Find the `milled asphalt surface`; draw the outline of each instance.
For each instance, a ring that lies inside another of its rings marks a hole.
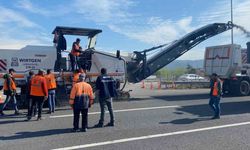
[[[222,115],[220,120],[211,120],[212,113],[208,106],[208,89],[174,90],[159,90],[141,89],[139,85],[129,85],[127,89],[132,89],[130,101],[126,101],[114,102],[114,110],[120,110],[138,108],[142,108],[168,106],[180,106],[175,108],[168,108],[120,112],[115,113],[116,123],[116,127],[92,128],[85,133],[81,132],[77,133],[71,133],[70,130],[72,127],[72,117],[54,118],[50,118],[48,114],[42,114],[46,119],[39,121],[35,121],[35,117],[31,122],[24,122],[26,110],[22,110],[23,115],[17,116],[11,115],[12,111],[5,111],[8,115],[4,117],[0,117],[0,150],[45,150],[75,146],[136,137],[181,131],[232,124],[250,121],[250,97],[226,97],[222,99]],[[91,147],[85,149],[96,150],[111,150],[168,150],[205,150],[209,149],[218,150],[245,150],[250,149],[250,125],[238,126],[183,134],[147,139]],[[72,114],[72,110],[67,107],[60,107],[52,116]],[[89,116],[89,126],[92,127],[98,122],[99,114],[93,114]],[[99,105],[96,103],[90,110],[90,112],[99,112]],[[106,113],[106,124],[110,116]]]

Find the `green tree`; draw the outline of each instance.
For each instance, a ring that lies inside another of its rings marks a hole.
[[[196,69],[192,67],[192,66],[188,64],[186,68],[186,73],[189,74],[195,74],[196,73]]]

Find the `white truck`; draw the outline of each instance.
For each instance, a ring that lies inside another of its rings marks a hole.
[[[58,45],[45,46],[41,46],[29,45],[24,47],[20,49],[0,49],[0,87],[3,88],[4,79],[1,77],[12,67],[16,72],[14,76],[16,80],[17,85],[21,89],[19,94],[23,97],[21,101],[19,101],[20,105],[24,105],[27,86],[26,81],[29,71],[33,70],[36,73],[40,68],[45,70],[50,69],[54,70],[57,77],[58,85],[58,96],[61,99],[67,99],[67,96],[65,94],[69,93],[72,83],[72,77],[73,73],[70,67],[69,54],[71,50],[71,43],[66,43],[69,45],[66,50],[58,49]],[[106,67],[110,76],[122,82],[125,82],[126,63],[124,59],[119,57],[112,53],[98,51],[94,49],[96,42],[96,38],[98,34],[103,31],[96,29],[77,28],[65,27],[56,27],[54,31],[57,30],[61,32],[64,36],[68,35],[87,36],[88,40],[87,46],[88,47],[84,48],[78,63],[83,63],[84,67],[88,64],[86,71],[87,81],[91,83],[95,82],[96,78],[100,73],[101,68]],[[83,41],[81,44],[84,45]],[[59,65],[56,63],[60,62]]]
[[[250,42],[248,42],[247,45],[247,49],[242,49],[240,45],[233,44],[207,47],[205,51],[204,66],[205,72],[208,76],[214,73],[218,74],[221,79],[222,79],[223,83],[223,92],[224,94],[233,95],[239,95],[246,96],[250,94],[250,56]]]

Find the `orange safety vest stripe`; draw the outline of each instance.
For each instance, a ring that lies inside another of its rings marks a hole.
[[[214,82],[213,90],[212,95],[214,96],[218,96],[218,82]]]
[[[74,44],[74,45],[71,51],[71,54],[75,56],[79,56],[81,54],[75,50],[80,50],[80,45]]]
[[[43,84],[45,84],[46,88],[47,91],[47,88],[46,81],[45,77],[38,75],[34,76],[31,80],[31,86],[30,95],[35,96],[47,96],[46,92],[45,94],[46,91],[44,91]]]
[[[16,85],[12,78],[10,78],[10,89],[11,87],[10,91],[11,90],[16,90]],[[10,90],[8,88],[7,81],[7,79],[5,79],[4,84],[4,90]]]
[[[85,82],[79,82],[77,83],[73,86],[71,91],[70,96],[69,104],[74,104],[74,100],[76,96],[82,96],[80,95],[85,94],[89,96],[90,102],[92,104],[94,98],[93,93],[92,87],[90,86],[91,85]]]
[[[55,89],[57,87],[56,82],[56,80],[54,74],[49,74],[45,76],[47,83],[47,87],[50,91],[50,89]]]

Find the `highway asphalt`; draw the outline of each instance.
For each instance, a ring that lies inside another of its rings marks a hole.
[[[38,121],[33,120],[29,122],[24,122],[26,110],[21,110],[23,114],[19,116],[12,115],[13,111],[5,111],[8,115],[0,118],[0,150],[48,150],[52,149],[67,150],[78,149],[101,150],[197,150],[245,150],[250,149],[250,97],[228,97],[222,98],[222,114],[221,119],[211,120],[212,112],[208,105],[208,89],[176,90],[159,90],[141,89],[139,85],[135,86],[130,85],[132,89],[131,96],[131,100],[127,101],[114,102],[115,118],[115,127],[91,128],[98,122],[99,116],[99,105],[95,104],[90,110],[89,119],[89,125],[90,129],[86,132],[71,133],[72,123],[72,111],[67,107],[56,108],[57,110],[53,115],[43,114],[44,120]],[[106,124],[109,120],[109,114],[105,115]]]

